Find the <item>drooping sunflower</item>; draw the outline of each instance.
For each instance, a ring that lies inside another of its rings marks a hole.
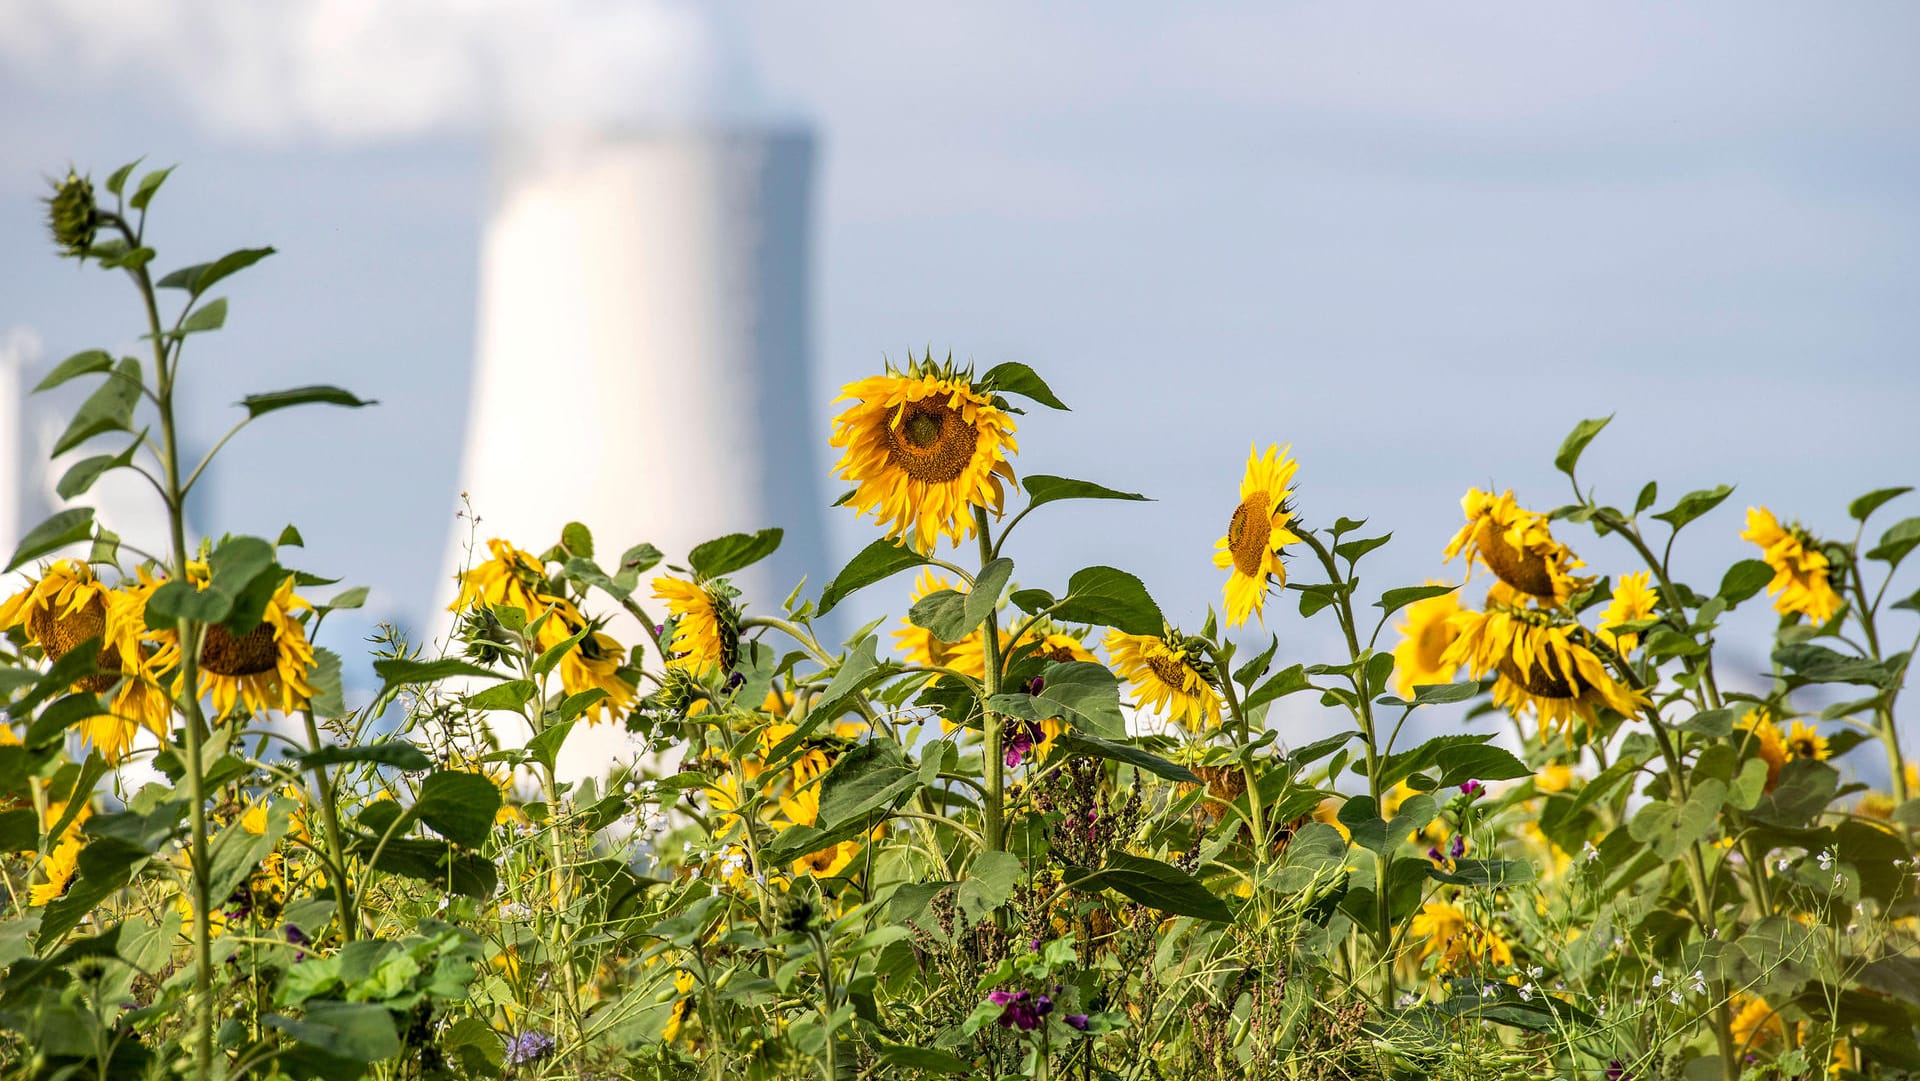
[[[1455,971],[1468,964],[1483,965],[1506,965],[1512,963],[1511,949],[1496,932],[1475,924],[1459,908],[1442,901],[1432,901],[1426,903],[1408,926],[1408,936],[1421,942],[1418,960],[1436,959],[1437,970],[1443,974]]]
[[[294,593],[295,578],[290,574],[269,599],[258,625],[240,636],[217,624],[207,627],[201,648],[199,694],[211,697],[215,717],[226,717],[238,702],[254,713],[275,710],[292,714],[316,693],[307,681],[315,664],[315,654],[297,613],[312,606]]]
[[[1785,764],[1792,756],[1783,739],[1778,726],[1771,721],[1762,710],[1749,710],[1742,716],[1741,727],[1748,735],[1742,742],[1751,748],[1751,753],[1758,756],[1767,766],[1768,775],[1765,788],[1770,791],[1777,785],[1780,773]]]
[[[120,663],[120,681],[111,698],[108,714],[83,722],[82,731],[108,762],[116,761],[129,749],[138,730],[146,729],[164,741],[171,733],[175,705],[169,687],[180,656],[176,631],[146,626],[145,604],[162,582],[142,567],[133,581],[125,581],[108,597],[105,624],[106,639]]]
[[[1197,643],[1172,631],[1156,636],[1131,635],[1115,629],[1107,634],[1103,643],[1118,674],[1134,688],[1137,707],[1161,714],[1191,730],[1219,726],[1221,719],[1221,698],[1211,681],[1212,668]]]
[[[606,696],[588,705],[583,714],[591,725],[607,720],[619,721],[631,707],[637,696],[637,686],[619,673],[628,653],[617,640],[600,631],[592,631],[562,657],[559,667],[563,689],[568,696],[596,688],[606,692]]]
[[[1444,654],[1444,661],[1464,665],[1472,679],[1484,678],[1489,672],[1498,674],[1492,698],[1516,716],[1529,709],[1539,717],[1543,737],[1578,718],[1589,729],[1598,721],[1597,710],[1603,706],[1627,717],[1636,716],[1644,704],[1640,695],[1617,683],[1594,652],[1575,638],[1581,628],[1556,621],[1546,613],[1505,603],[1506,594],[1496,586],[1485,612],[1464,610],[1453,619],[1460,635]]]
[[[849,840],[793,860],[792,868],[794,875],[811,874],[820,878],[831,878],[842,874],[853,864],[855,857],[863,850],[860,840]]]
[[[1263,454],[1255,446],[1250,449],[1239,491],[1240,499],[1231,516],[1226,535],[1216,542],[1215,566],[1230,571],[1224,592],[1228,627],[1240,626],[1251,615],[1263,620],[1263,604],[1270,587],[1285,587],[1286,571],[1280,556],[1286,544],[1299,543],[1299,539],[1288,527],[1292,516],[1289,505],[1290,485],[1299,464],[1289,456],[1290,447],[1271,444]]]
[[[575,633],[581,625],[580,614],[571,602],[548,591],[544,567],[536,557],[503,539],[495,538],[487,542],[491,557],[456,576],[460,591],[448,611],[459,612],[478,607],[518,609],[523,613],[526,625],[531,628],[545,615],[552,614],[540,625],[534,640],[540,650],[550,649]]]
[[[1639,571],[1621,575],[1614,585],[1612,597],[1601,616],[1598,631],[1599,636],[1624,658],[1637,647],[1639,636],[1636,632],[1618,632],[1614,629],[1625,623],[1651,618],[1655,611],[1659,595],[1649,585],[1650,571]]]
[[[675,621],[668,647],[678,655],[669,659],[669,665],[699,671],[731,669],[737,660],[738,640],[737,619],[728,600],[700,584],[670,577],[658,577],[653,580],[654,596],[667,604]]]
[[[1783,527],[1769,509],[1749,507],[1747,513],[1747,527],[1740,536],[1762,548],[1764,561],[1776,572],[1766,591],[1774,598],[1774,609],[1782,615],[1803,615],[1817,625],[1824,625],[1839,611],[1843,602],[1830,585],[1828,559],[1808,532],[1799,526]]]
[[[29,903],[33,907],[42,907],[63,897],[77,870],[77,860],[84,843],[77,831],[71,831],[48,852],[41,865],[44,881],[31,885]]]
[[[1445,549],[1446,561],[1464,553],[1470,569],[1478,561],[1515,590],[1557,605],[1564,604],[1573,593],[1590,582],[1569,573],[1582,564],[1571,551],[1552,537],[1547,517],[1519,507],[1510,489],[1497,496],[1474,488],[1463,497],[1462,505],[1467,521]]]
[[[949,668],[977,680],[984,679],[986,667],[986,654],[982,629],[977,629],[956,642],[946,642],[933,635],[931,631],[912,623],[910,618],[902,616],[900,628],[892,632],[897,647],[913,666]],[[931,571],[923,570],[917,579],[909,600],[915,603],[934,593],[950,589],[966,593],[965,584],[953,585],[944,577]],[[928,682],[937,683],[940,677],[935,676]]]
[[[1406,619],[1395,627],[1404,636],[1394,650],[1397,692],[1404,698],[1412,698],[1416,686],[1445,684],[1452,681],[1459,666],[1442,660],[1458,633],[1452,619],[1461,611],[1456,591],[1416,601],[1405,609]],[[1429,581],[1428,585],[1446,584]]]
[[[78,560],[60,560],[47,565],[40,577],[0,607],[0,632],[24,624],[28,640],[41,648],[50,661],[56,661],[87,640],[100,638],[102,647],[97,661],[101,671],[75,683],[76,689],[97,693],[107,690],[117,681],[120,660],[106,640],[107,601],[113,592],[96,578],[88,564]]]
[[[679,1038],[688,1020],[696,1017],[697,1002],[693,993],[696,981],[691,972],[682,970],[675,973],[674,982],[675,998],[661,1033],[661,1040],[666,1043],[673,1043]]]
[[[858,515],[871,512],[890,538],[902,538],[919,551],[933,551],[942,535],[956,545],[975,534],[974,507],[1000,513],[1007,485],[1017,485],[1009,457],[1017,452],[1012,415],[995,405],[991,395],[975,387],[966,373],[932,365],[930,360],[911,364],[906,372],[892,371],[848,384],[836,400],[855,402],[835,419],[830,444],[845,450],[833,474],[857,486],[847,502]]]

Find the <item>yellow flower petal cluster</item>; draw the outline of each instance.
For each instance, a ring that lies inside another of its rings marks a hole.
[[[730,629],[731,612],[708,589],[694,582],[667,577],[653,579],[653,595],[667,604],[676,624],[667,646],[677,655],[669,658],[668,664],[697,672],[711,672],[731,668],[736,660],[737,634]]]
[[[1454,619],[1461,611],[1456,591],[1416,601],[1405,609],[1405,619],[1395,626],[1403,638],[1394,650],[1396,690],[1402,698],[1412,698],[1416,686],[1445,684],[1453,680],[1459,664],[1445,661],[1446,651],[1459,634]],[[1427,585],[1446,584],[1428,580]]]
[[[837,400],[855,402],[835,419],[830,444],[845,450],[833,474],[857,486],[847,502],[859,516],[871,512],[890,538],[901,538],[919,551],[933,551],[942,536],[957,544],[975,535],[974,507],[1000,513],[1005,487],[1016,483],[1009,457],[1017,452],[1013,417],[959,374],[918,368],[859,380],[845,386]]]
[[[1512,964],[1512,950],[1496,932],[1475,924],[1459,909],[1443,901],[1429,901],[1413,918],[1408,928],[1409,938],[1420,942],[1418,960],[1435,959],[1437,971],[1444,975],[1469,966]]]
[[[307,681],[315,663],[315,653],[295,612],[312,607],[294,593],[295,578],[289,574],[268,601],[259,625],[238,636],[220,624],[207,627],[201,649],[198,694],[210,697],[216,718],[228,715],[238,703],[254,714],[274,709],[289,714],[304,706],[316,691]]]
[[[1804,530],[1783,528],[1769,509],[1749,507],[1747,513],[1747,528],[1739,535],[1762,548],[1762,558],[1776,573],[1766,589],[1774,599],[1775,610],[1783,615],[1802,615],[1818,626],[1829,622],[1842,606],[1842,600],[1830,585],[1828,560]]]
[[[1299,464],[1290,457],[1290,448],[1271,444],[1263,454],[1251,446],[1239,492],[1240,499],[1231,516],[1226,534],[1216,542],[1215,567],[1230,570],[1224,596],[1228,627],[1243,625],[1250,616],[1258,617],[1264,626],[1263,607],[1269,588],[1285,588],[1286,570],[1280,558],[1284,545],[1300,541],[1289,528],[1291,483]]]
[[[1571,595],[1591,580],[1571,575],[1572,570],[1583,565],[1571,551],[1552,537],[1547,517],[1519,507],[1510,489],[1497,496],[1474,488],[1461,499],[1467,521],[1445,549],[1445,560],[1450,561],[1457,555],[1465,555],[1470,573],[1473,563],[1483,564],[1512,589],[1555,605],[1564,605]]]
[[[536,556],[496,537],[487,542],[490,558],[456,576],[461,588],[449,611],[459,612],[474,608],[512,608],[521,611],[527,627],[533,629],[532,644],[541,651],[552,649],[585,630],[590,622],[570,599],[549,591],[544,567]],[[637,686],[619,673],[626,660],[626,650],[617,640],[595,628],[562,657],[558,668],[564,693],[570,696],[595,688],[605,691],[607,696],[588,706],[583,714],[591,725],[623,717],[638,696]]]
[[[1621,575],[1614,586],[1612,597],[1602,614],[1597,632],[1622,658],[1633,652],[1639,641],[1639,634],[1632,632],[1617,632],[1616,628],[1623,624],[1650,618],[1655,611],[1659,595],[1649,586],[1650,571],[1639,571]]]
[[[986,655],[983,629],[977,628],[957,642],[945,642],[903,615],[900,628],[892,632],[897,647],[910,663],[915,666],[948,668],[978,680],[985,679]],[[909,602],[915,603],[934,593],[950,589],[964,593],[968,590],[964,583],[956,586],[943,576],[924,569],[918,577]],[[1007,640],[1005,632],[1000,633],[1003,657]],[[935,685],[941,677],[935,676],[928,682]]]
[[[1181,639],[1177,634],[1154,636],[1131,635],[1114,629],[1103,640],[1117,674],[1134,688],[1136,707],[1160,714],[1190,730],[1217,727],[1221,721],[1221,698],[1203,670],[1198,646]]]
[[[1577,718],[1589,728],[1595,724],[1600,706],[1631,718],[1645,705],[1640,695],[1616,681],[1596,654],[1576,639],[1579,627],[1556,623],[1547,614],[1501,604],[1501,592],[1497,588],[1484,612],[1464,611],[1454,619],[1460,635],[1445,651],[1444,661],[1465,666],[1470,677],[1478,680],[1493,672],[1499,676],[1493,691],[1494,701],[1516,715],[1531,709],[1541,721],[1543,736]]]

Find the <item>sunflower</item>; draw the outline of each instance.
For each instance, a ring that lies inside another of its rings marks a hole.
[[[1461,611],[1455,591],[1417,601],[1407,607],[1405,621],[1395,626],[1404,637],[1394,651],[1396,674],[1396,689],[1402,698],[1412,698],[1417,686],[1445,684],[1453,680],[1458,665],[1442,662],[1446,651],[1458,634],[1452,619]],[[1429,580],[1428,585],[1446,584]]]
[[[315,664],[315,654],[295,613],[312,606],[293,592],[295,580],[290,574],[269,599],[259,624],[245,634],[236,635],[221,624],[208,625],[201,647],[199,694],[210,695],[216,717],[225,717],[239,702],[254,714],[271,709],[290,714],[303,706],[316,692],[307,680]]]
[[[690,972],[682,970],[675,973],[674,982],[675,998],[667,1020],[661,1034],[661,1040],[666,1043],[675,1042],[681,1034],[687,1021],[694,1016],[696,1001],[694,996],[695,978]]]
[[[1239,492],[1241,498],[1231,515],[1226,535],[1216,542],[1215,566],[1230,571],[1224,594],[1229,628],[1242,625],[1250,615],[1260,618],[1264,626],[1263,605],[1270,586],[1284,588],[1287,574],[1279,557],[1285,545],[1301,541],[1288,527],[1292,516],[1287,502],[1292,494],[1289,486],[1299,464],[1288,456],[1290,448],[1271,444],[1264,454],[1251,446]]]
[[[1435,957],[1439,973],[1449,973],[1469,962],[1503,965],[1512,963],[1511,950],[1501,937],[1493,931],[1476,925],[1459,909],[1442,901],[1426,902],[1407,927],[1409,936],[1422,942],[1417,958],[1422,961]]]
[[[1760,997],[1743,993],[1734,995],[1731,1004],[1732,1013],[1731,1034],[1736,1049],[1742,1053],[1765,1046],[1784,1037],[1784,1024],[1776,1012]]]
[[[570,696],[595,688],[605,691],[606,695],[586,707],[584,714],[591,726],[607,719],[618,721],[630,709],[637,695],[636,685],[621,675],[620,670],[627,654],[619,642],[605,633],[592,631],[562,657],[559,667],[563,689]]]
[[[60,560],[47,565],[41,577],[0,606],[0,631],[24,624],[29,642],[39,646],[50,661],[56,661],[88,639],[100,639],[102,647],[97,662],[101,672],[78,681],[74,688],[95,694],[105,690],[117,683],[120,660],[106,640],[107,601],[113,591],[97,580],[88,564],[77,560]]]
[[[668,645],[674,652],[669,665],[700,671],[713,669],[730,670],[737,660],[738,638],[737,620],[728,601],[699,584],[669,577],[659,577],[653,580],[654,596],[667,603],[675,622]]]
[[[1766,788],[1770,792],[1777,784],[1780,772],[1791,756],[1778,726],[1770,721],[1764,711],[1750,710],[1743,715],[1740,727],[1748,734],[1745,742],[1760,759],[1766,763],[1768,772]]]
[[[1617,632],[1615,628],[1623,624],[1649,618],[1654,614],[1658,598],[1657,593],[1649,587],[1650,571],[1640,571],[1621,575],[1614,587],[1611,600],[1601,615],[1598,635],[1623,658],[1631,653],[1640,641],[1637,632]]]
[[[1095,662],[1097,658],[1087,649],[1081,637],[1059,632],[1049,632],[1040,639],[1034,651],[1035,656],[1052,663]]]
[[[1595,723],[1599,706],[1631,718],[1644,705],[1641,696],[1615,681],[1597,655],[1575,638],[1578,627],[1553,622],[1547,614],[1501,603],[1505,595],[1496,587],[1484,612],[1463,611],[1454,620],[1460,635],[1446,651],[1442,660],[1466,666],[1471,679],[1497,673],[1499,677],[1493,692],[1494,701],[1516,715],[1530,709],[1540,718],[1543,736],[1578,717],[1588,727]]]
[[[1199,643],[1171,631],[1159,636],[1140,636],[1112,630],[1103,641],[1118,673],[1135,688],[1137,708],[1150,709],[1190,729],[1219,726],[1221,719],[1221,700],[1210,680],[1212,667],[1203,660]]]
[[[859,840],[848,840],[799,858],[792,863],[792,870],[795,875],[810,874],[823,879],[842,875],[852,864],[863,847]]]
[[[1775,597],[1774,610],[1783,615],[1803,615],[1819,626],[1831,620],[1844,603],[1829,583],[1829,561],[1808,532],[1797,526],[1784,529],[1769,509],[1749,507],[1747,513],[1747,529],[1739,535],[1762,548],[1764,561],[1776,572],[1767,587],[1768,594]]]
[[[956,642],[947,642],[936,637],[928,630],[913,623],[910,618],[902,617],[901,628],[893,632],[896,645],[912,665],[923,667],[948,668],[978,680],[985,678],[986,660],[983,632],[978,628]],[[955,586],[941,575],[922,570],[909,599],[915,603],[934,593],[950,589],[965,593],[966,585]],[[928,682],[935,685],[941,677],[935,676]]]
[[[175,704],[169,689],[171,672],[180,661],[176,631],[147,627],[145,620],[146,602],[163,581],[150,576],[145,568],[140,568],[133,583],[124,582],[108,597],[105,627],[106,640],[120,663],[120,681],[109,703],[109,713],[83,722],[82,732],[109,763],[118,760],[131,745],[137,732],[144,727],[163,741],[171,734]]]
[[[46,881],[31,886],[29,904],[34,907],[44,906],[63,897],[77,870],[77,860],[84,843],[78,833],[71,831],[46,854],[41,869]]]
[[[542,623],[535,637],[537,646],[544,651],[562,642],[578,630],[583,621],[572,602],[548,592],[544,567],[535,556],[502,539],[496,538],[487,542],[491,558],[457,575],[459,594],[447,610],[459,612],[474,608],[515,608],[522,612],[529,627],[550,611],[554,615]]]
[[[1794,719],[1784,741],[1785,746],[1793,758],[1819,761],[1829,758],[1829,747],[1827,739],[1819,733],[1817,727]]]
[[[921,362],[904,373],[894,372],[849,383],[836,400],[856,402],[836,418],[830,444],[845,450],[833,474],[857,486],[846,502],[860,515],[871,511],[889,539],[901,537],[919,551],[933,551],[942,535],[957,545],[975,534],[974,507],[999,513],[1004,503],[1004,486],[1016,484],[1009,456],[1017,452],[1013,417],[972,384],[968,375]]]
[[[1552,538],[1547,518],[1518,506],[1510,489],[1498,496],[1474,488],[1463,497],[1462,505],[1467,521],[1445,549],[1446,561],[1464,553],[1470,570],[1476,560],[1494,573],[1499,579],[1520,592],[1558,605],[1565,604],[1573,592],[1590,581],[1568,573],[1582,564],[1569,549]]]

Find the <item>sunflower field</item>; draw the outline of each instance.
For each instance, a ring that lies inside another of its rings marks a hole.
[[[1316,507],[1310,471],[1261,432],[1238,480],[1220,476],[1219,597],[1202,625],[1175,628],[1135,574],[1092,565],[1057,583],[1021,580],[1022,549],[1057,544],[1075,500],[1141,500],[1141,495],[1016,467],[1020,429],[1065,406],[1037,372],[1012,362],[979,371],[919,356],[846,386],[830,410],[843,507],[873,524],[873,540],[821,589],[748,597],[731,580],[780,544],[780,530],[724,536],[679,553],[569,525],[558,537],[476,537],[466,570],[446,589],[454,632],[429,644],[387,629],[371,643],[377,688],[350,695],[329,614],[359,605],[297,532],[188,536],[184,508],[207,463],[184,458],[174,403],[193,378],[192,345],[226,318],[214,287],[272,253],[252,248],[162,272],[145,223],[167,173],[124,167],[100,184],[69,173],[46,207],[59,253],[132,283],[127,322],[143,355],[75,354],[39,383],[91,385],[54,449],[95,448],[58,482],[70,499],[113,470],[138,470],[166,502],[169,536],[115,537],[82,508],[61,510],[16,541],[0,649],[0,1077],[11,1079],[695,1078],[1565,1078],[1729,1080],[1920,1077],[1920,772],[1903,758],[1898,706],[1920,626],[1920,585],[1901,569],[1920,544],[1920,517],[1885,524],[1904,487],[1852,498],[1853,536],[1820,537],[1759,505],[1735,522],[1725,486],[1666,499],[1578,469],[1605,420],[1580,421],[1555,455],[1562,492],[1466,491],[1457,532],[1426,583],[1360,588],[1363,563],[1388,539]],[[600,776],[562,777],[555,761],[571,734],[617,725],[651,752]],[[1769,608],[1771,670],[1728,684],[1719,630],[1738,607]],[[1710,530],[1751,543],[1716,579],[1680,581],[1673,555]],[[247,396],[235,431],[294,406],[371,404],[324,384]],[[891,598],[896,616],[844,634],[830,614],[858,590]],[[1345,646],[1330,657],[1286,656],[1271,628],[1313,623]],[[1578,549],[1599,536],[1634,559],[1592,567]]]

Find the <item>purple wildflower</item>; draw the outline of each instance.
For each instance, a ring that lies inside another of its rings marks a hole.
[[[1625,1066],[1618,1059],[1610,1060],[1605,1072],[1605,1081],[1632,1081],[1632,1076]]]
[[[304,960],[306,956],[304,949],[297,948],[311,943],[309,937],[298,927],[290,923],[284,926],[285,939],[291,945],[296,946],[295,962]]]
[[[1043,677],[1036,675],[1029,680],[1026,685],[1029,695],[1039,695],[1045,686],[1045,681]]]
[[[1031,727],[1022,721],[1014,720],[1006,725],[1004,737],[1005,741],[1004,761],[1007,768],[1018,768],[1033,749],[1034,741]]]
[[[1002,1006],[1002,1012],[996,1023],[1003,1028],[1019,1028],[1023,1031],[1033,1031],[1043,1025],[1045,1016],[1051,1012],[1053,1003],[1050,997],[1044,994],[1036,996],[1028,990],[1013,991],[997,990],[990,993],[988,997],[991,1004]]]
[[[1458,860],[1464,856],[1466,849],[1466,843],[1463,835],[1456,834],[1453,838],[1449,848],[1449,853],[1452,859]]]
[[[510,1065],[520,1065],[532,1062],[552,1052],[556,1043],[551,1036],[543,1032],[535,1031],[526,1031],[515,1036],[506,1047],[505,1062]]]
[[[1083,1032],[1087,1031],[1089,1027],[1089,1019],[1087,1014],[1068,1014],[1063,1017],[1064,1022],[1070,1027]]]
[[[1460,786],[1461,794],[1470,798],[1475,798],[1484,792],[1485,786],[1477,780],[1469,780]]]

